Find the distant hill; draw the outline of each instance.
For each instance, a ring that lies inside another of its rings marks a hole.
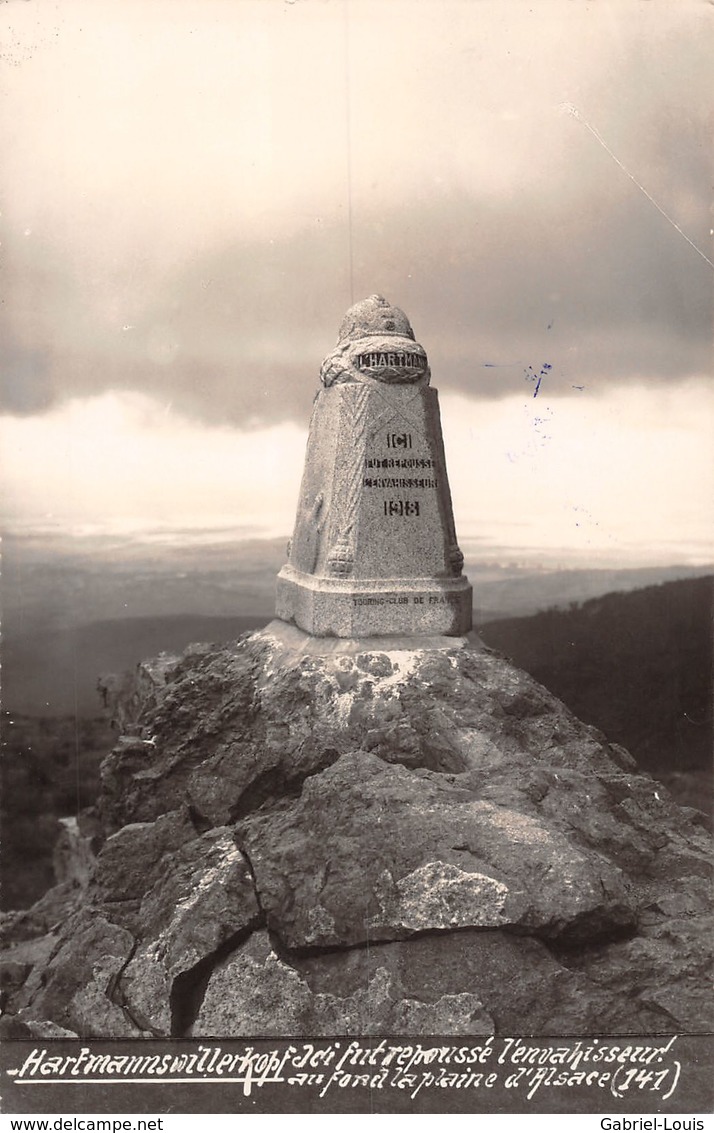
[[[58,716],[73,713],[86,718],[95,716],[102,709],[97,690],[97,678],[101,673],[118,672],[133,668],[140,660],[154,656],[161,652],[182,652],[192,641],[221,643],[232,640],[245,632],[265,625],[271,619],[267,615],[214,617],[197,614],[185,614],[176,616],[136,617],[96,621],[71,627],[47,628],[45,632],[15,637],[8,635],[3,652],[3,704],[15,712],[43,716]]]
[[[488,645],[504,653],[563,700],[578,717],[599,727],[609,738],[631,750],[643,767],[656,773],[701,772],[710,776],[712,751],[712,620],[714,577],[703,577],[666,583],[627,593],[612,593],[566,609],[551,608],[530,617],[493,621],[481,627],[481,635]]]
[[[240,539],[212,542],[208,532],[207,541],[176,541],[166,545],[108,538],[51,540],[13,536],[4,539],[2,594],[3,618],[3,704],[14,712],[51,716],[78,711],[80,716],[93,716],[97,710],[96,679],[99,673],[131,667],[140,659],[162,651],[179,651],[192,641],[223,642],[268,622],[274,609],[276,575],[285,558],[285,539]],[[479,623],[530,614],[553,605],[581,602],[613,590],[627,590],[700,574],[707,569],[684,564],[629,568],[557,568],[533,562],[505,561],[482,546],[478,551],[466,544],[466,569],[474,588],[474,617]]]
[[[695,567],[680,565],[628,568],[543,568],[539,570],[513,565],[490,567],[486,564],[471,563],[467,560],[464,569],[474,586],[474,620],[480,624],[505,618],[524,617],[555,607],[561,609],[615,592],[628,592],[672,581],[705,576],[711,571],[711,567]]]
[[[2,825],[2,855],[0,859],[0,899],[2,909],[27,907],[53,884],[52,852],[59,833],[58,818],[75,815],[83,808],[96,803],[99,787],[99,765],[114,744],[116,735],[106,719],[78,719],[74,717],[27,717],[5,711],[2,715],[2,759],[0,763],[0,818]]]

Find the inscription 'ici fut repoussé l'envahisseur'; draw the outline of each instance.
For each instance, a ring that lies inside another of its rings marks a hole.
[[[437,393],[431,386],[427,354],[417,342],[406,314],[377,295],[351,306],[341,324],[336,347],[322,363],[321,386],[313,408],[294,533],[278,581],[276,615],[314,636],[352,638],[386,635],[464,635],[471,627],[472,588],[462,572],[463,556],[457,544],[445,459]]]

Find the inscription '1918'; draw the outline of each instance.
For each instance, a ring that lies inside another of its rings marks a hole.
[[[383,505],[385,516],[419,516],[420,512],[419,501],[385,500]]]

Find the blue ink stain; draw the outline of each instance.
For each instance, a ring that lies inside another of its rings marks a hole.
[[[525,379],[536,383],[534,394],[534,398],[538,396],[543,378],[552,370],[552,364],[544,363],[537,375],[530,365],[524,372]]]

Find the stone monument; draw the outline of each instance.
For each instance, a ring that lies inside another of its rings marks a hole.
[[[322,387],[314,402],[294,533],[288,548],[288,562],[278,574],[276,616],[317,637],[355,638],[382,635],[463,635],[471,629],[472,587],[462,573],[463,557],[457,543],[447,476],[437,392],[429,386],[430,372],[425,351],[417,342],[406,314],[377,295],[351,306],[340,327],[337,346],[321,365]]]

